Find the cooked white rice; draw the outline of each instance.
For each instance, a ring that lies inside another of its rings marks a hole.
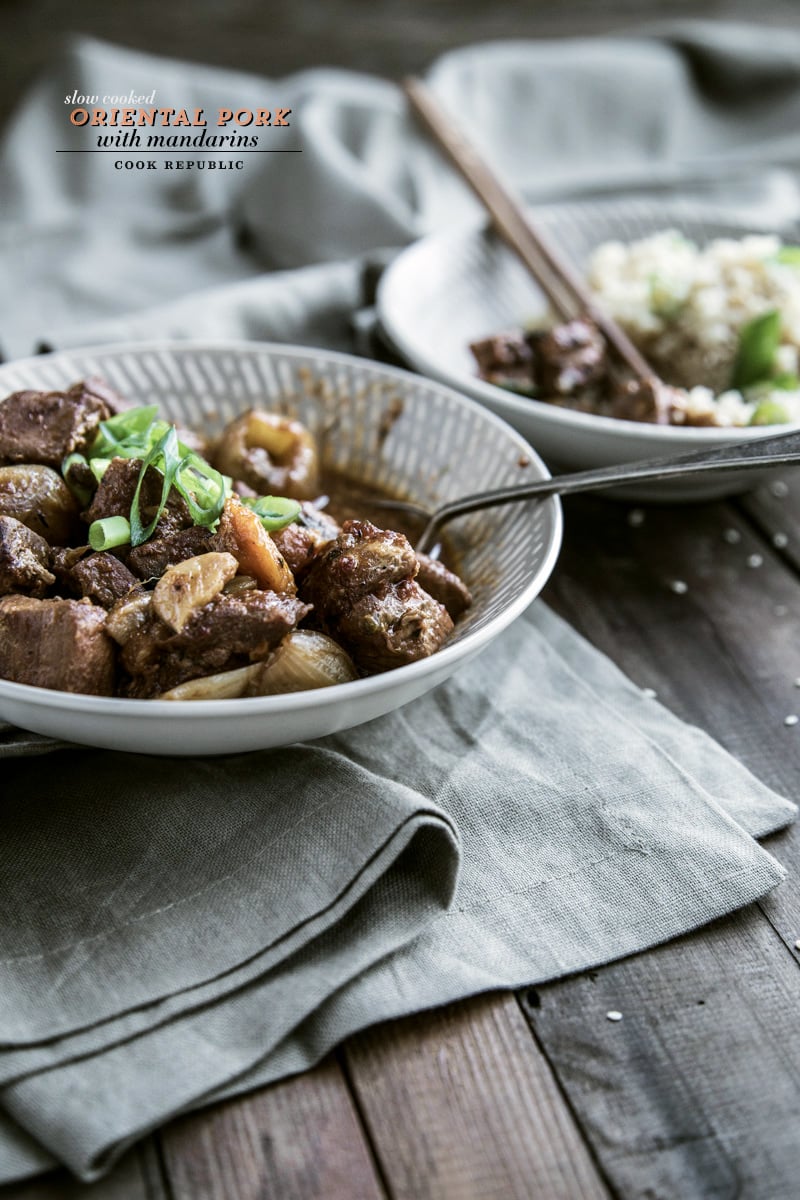
[[[589,265],[589,284],[603,306],[628,333],[665,380],[688,390],[690,415],[720,425],[748,425],[760,407],[760,422],[768,404],[778,406],[790,421],[800,421],[800,390],[772,389],[767,383],[745,395],[729,386],[737,356],[741,328],[757,316],[776,309],[781,315],[780,345],[776,356],[775,374],[797,375],[800,355],[800,267],[776,260],[782,244],[778,237],[761,235],[715,240],[702,249],[676,231],[669,230],[630,244],[610,241],[596,248]]]

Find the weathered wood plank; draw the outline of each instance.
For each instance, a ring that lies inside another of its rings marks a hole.
[[[608,1194],[548,1066],[511,995],[494,994],[375,1028],[352,1039],[345,1046],[345,1057],[361,1112],[395,1200],[598,1200]]]
[[[384,1194],[351,1097],[335,1059],[328,1059],[315,1070],[258,1092],[175,1121],[162,1132],[162,1148],[174,1200],[382,1200]]]
[[[672,944],[599,970],[536,990],[523,1004],[578,1118],[615,1189],[623,1196],[656,1198],[748,1196],[748,1200],[786,1200],[797,1195],[796,1120],[800,1057],[787,1051],[800,1001],[800,978],[793,948],[800,920],[798,893],[800,838],[795,829],[770,841],[779,858],[795,867],[788,881],[762,904]],[[798,701],[792,682],[800,673],[797,617],[800,613],[800,584],[775,551],[733,507],[721,504],[692,508],[647,508],[643,524],[628,523],[629,506],[578,500],[567,505],[565,552],[547,595],[548,601],[643,686],[654,687],[665,704],[711,732],[767,782],[790,795],[797,787],[800,743],[782,719]],[[622,1022],[608,1022],[605,1012],[622,1011]],[[680,595],[669,585],[677,579],[688,584]],[[729,529],[737,529],[739,541],[725,540]]]
[[[800,1046],[795,1032],[800,1001],[800,972],[756,908],[718,923],[713,928],[620,963],[528,993],[527,1013],[618,1195],[651,1200],[733,1200],[796,1200]],[[606,1012],[621,1011],[622,1021],[609,1022]]]
[[[58,1171],[26,1182],[0,1187],[0,1200],[171,1200],[162,1180],[156,1149],[152,1139],[147,1139],[140,1146],[128,1153],[106,1177],[96,1183],[89,1185],[78,1182],[65,1171]]]
[[[773,547],[794,570],[800,573],[800,469],[784,472],[776,479],[753,492],[744,496],[737,502],[739,507],[768,540]]]

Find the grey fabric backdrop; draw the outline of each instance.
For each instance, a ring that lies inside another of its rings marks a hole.
[[[536,604],[498,643],[433,694],[394,715],[310,746],[210,762],[181,763],[54,747],[6,728],[0,735],[3,770],[0,853],[0,1104],[0,1179],[25,1175],[59,1160],[89,1179],[136,1137],[181,1110],[308,1066],[349,1032],[374,1021],[489,988],[534,983],[647,947],[749,902],[781,881],[781,867],[752,840],[793,820],[795,807],[769,792],[704,735],[679,723],[542,606]],[[22,109],[0,152],[0,342],[6,355],[23,355],[42,342],[57,346],[163,334],[266,337],[348,347],[350,312],[363,300],[362,267],[372,254],[474,211],[472,202],[408,125],[397,89],[376,79],[317,70],[274,84],[83,42],[73,46]],[[492,46],[451,53],[435,67],[430,80],[530,195],[645,183],[713,197],[762,222],[796,216],[800,38],[766,38],[756,29],[695,26],[658,39]],[[150,91],[181,106],[258,105],[273,93],[296,110],[291,135],[303,155],[269,157],[242,173],[116,173],[109,155],[63,155],[63,96],[78,91]],[[785,164],[737,172],[734,160],[758,155]]]

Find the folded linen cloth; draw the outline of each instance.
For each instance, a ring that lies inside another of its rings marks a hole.
[[[0,1179],[42,1167],[48,1154],[90,1179],[137,1136],[187,1107],[306,1068],[350,1032],[378,1020],[491,988],[521,986],[594,965],[670,938],[756,898],[782,879],[782,867],[752,839],[791,822],[796,809],[761,785],[714,742],[671,716],[540,603],[477,660],[429,696],[389,716],[337,736],[273,752],[208,761],[158,760],[75,749],[58,757],[6,757],[0,857],[0,1029],[0,1103],[10,1122],[0,1132]]]
[[[767,790],[706,736],[676,720],[539,603],[478,660],[429,696],[390,716],[318,743],[211,762],[143,759],[64,747],[11,728],[0,728],[4,786],[0,810],[0,1180],[25,1176],[59,1161],[91,1179],[132,1141],[176,1112],[305,1069],[348,1033],[372,1022],[490,988],[535,983],[645,948],[748,903],[781,881],[782,868],[752,840],[792,821],[796,808]],[[312,70],[275,86],[296,109],[299,156],[231,177],[116,177],[102,155],[55,155],[54,109],[66,91],[158,91],[160,100],[188,105],[263,103],[265,81],[158,59],[86,41],[76,43],[21,109],[0,152],[0,343],[7,356],[38,346],[168,335],[273,337],[350,348],[348,318],[363,298],[364,258],[475,208],[405,121],[397,89],[376,79]],[[703,173],[710,160],[729,169],[758,143],[785,165],[800,147],[794,119],[800,95],[797,34],[766,40],[755,29],[695,23],[654,38],[481,47],[445,56],[430,79],[502,153],[501,164],[533,195],[537,186],[598,189],[614,179],[684,179],[684,195],[715,193]],[[800,214],[800,195],[792,171],[775,167],[725,193],[736,214],[781,222]],[[536,117],[543,97],[568,95],[557,132]],[[521,155],[519,129],[532,139]]]

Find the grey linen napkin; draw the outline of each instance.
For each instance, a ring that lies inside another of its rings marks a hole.
[[[350,1032],[376,1021],[491,988],[542,981],[653,945],[755,899],[782,879],[782,867],[752,839],[792,821],[796,807],[770,792],[705,735],[684,725],[637,688],[542,604],[537,604],[494,645],[434,693],[390,716],[316,743],[222,760],[159,760],[77,750],[61,756],[6,758],[0,863],[0,1029],[0,1102],[9,1119],[0,1147],[0,1178],[42,1168],[48,1153],[88,1180],[140,1134],[179,1111],[307,1067]]]
[[[673,718],[539,603],[480,657],[429,696],[390,716],[317,743],[224,760],[171,762],[67,748],[8,727],[0,728],[3,788],[0,817],[0,1180],[24,1176],[61,1160],[88,1180],[127,1145],[174,1113],[306,1068],[348,1033],[375,1021],[490,988],[534,983],[645,948],[750,902],[781,881],[783,869],[752,840],[792,821],[796,808],[767,790],[709,738]],[[314,70],[270,86],[295,107],[293,169],[274,160],[242,175],[138,178],[113,174],[103,156],[54,154],[62,139],[53,116],[66,91],[158,91],[160,101],[189,105],[262,104],[266,81],[80,41],[71,47],[18,113],[0,151],[0,343],[7,356],[38,346],[170,335],[272,337],[348,348],[351,310],[361,302],[364,257],[476,210],[407,122],[396,88],[365,76]],[[649,187],[683,180],[683,194],[716,196],[706,177],[708,163],[731,170],[757,146],[773,165],[724,192],[733,212],[755,219],[786,221],[800,212],[793,162],[800,148],[794,117],[800,104],[800,39],[736,26],[696,24],[664,30],[662,37],[469,48],[441,59],[430,78],[523,188],[597,190],[620,180]],[[543,101],[554,104],[550,121],[537,119]]]

